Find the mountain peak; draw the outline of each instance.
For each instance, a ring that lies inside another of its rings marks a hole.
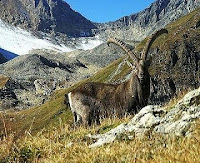
[[[10,1],[4,0],[0,0],[0,7],[1,11],[0,19],[4,20],[4,21],[19,27],[32,30],[33,31],[41,31],[47,33],[60,33],[65,34],[69,36],[91,36],[92,34],[91,30],[97,28],[92,22],[88,20],[80,14],[71,9],[67,3],[62,0],[8,0]]]
[[[111,34],[115,36],[117,34],[118,38],[132,40],[136,41],[140,41],[150,34],[159,29],[162,28],[171,22],[176,20],[182,16],[186,15],[191,12],[191,11],[200,7],[200,3],[196,0],[158,0],[153,3],[147,8],[137,13],[127,16],[123,17],[118,20],[111,22],[110,22],[103,24],[96,24],[100,30],[96,30],[96,33],[100,32],[107,36]]]

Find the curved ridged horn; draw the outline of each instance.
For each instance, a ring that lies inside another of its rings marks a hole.
[[[111,43],[115,44],[119,46],[129,55],[132,60],[138,62],[139,59],[137,57],[133,52],[127,45],[127,44],[120,40],[116,38],[109,38],[107,41],[108,47],[110,43]]]
[[[145,60],[146,60],[147,55],[151,46],[158,36],[160,36],[160,35],[165,33],[168,34],[168,30],[166,29],[161,29],[157,31],[153,34],[151,36],[148,40],[143,50],[141,58]]]

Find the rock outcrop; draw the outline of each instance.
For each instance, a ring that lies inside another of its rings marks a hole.
[[[0,111],[2,110],[13,109],[18,110],[25,109],[29,108],[33,106],[37,106],[44,103],[59,85],[60,83],[56,80],[52,80],[38,79],[34,81],[26,80],[18,80],[10,78],[5,82],[5,87],[0,88]]]
[[[180,19],[176,22],[172,23],[167,26],[169,29],[173,29],[168,38],[164,41],[160,47],[152,48],[151,55],[152,53],[152,63],[150,67],[151,83],[151,93],[149,101],[150,104],[158,104],[169,101],[170,99],[179,94],[183,91],[190,89],[192,90],[200,87],[200,37],[199,28],[200,27],[196,28],[196,23],[198,23],[200,15],[199,10],[196,11]],[[178,25],[179,22],[182,25]]]
[[[1,86],[0,91],[0,110],[6,109],[8,108],[12,108],[16,107],[19,101],[18,100],[16,95],[14,91],[18,89],[22,88],[21,85],[20,85],[13,80],[5,77],[2,78],[1,76],[1,80],[5,81],[4,82],[3,86]]]
[[[65,53],[61,53],[49,50],[36,50],[31,52],[34,54],[29,54],[18,57],[10,61],[0,65],[0,75],[5,76],[9,76],[10,79],[6,82],[5,88],[0,89],[0,110],[5,109],[13,108],[18,109],[24,109],[44,103],[45,100],[49,98],[55,90],[60,88],[67,87],[71,86],[75,82],[86,78],[95,72],[90,72],[86,65],[81,62],[74,57],[68,57]],[[94,70],[96,68],[93,66]]]
[[[185,95],[183,99],[182,99],[174,106],[170,107],[170,110],[168,111],[164,107],[150,105],[145,107],[137,114],[134,117],[130,122],[126,124],[122,124],[115,128],[104,134],[94,135],[89,135],[89,137],[98,140],[94,144],[90,145],[90,148],[96,147],[100,146],[104,144],[113,142],[116,138],[123,134],[125,134],[130,140],[135,136],[141,136],[148,132],[155,132],[161,134],[167,134],[179,136],[188,136],[192,133],[191,126],[196,122],[194,121],[200,118],[200,87],[197,89],[192,91]]]

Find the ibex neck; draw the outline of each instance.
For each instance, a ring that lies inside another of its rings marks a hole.
[[[131,88],[133,88],[137,85],[138,86],[139,84],[142,88],[144,84],[145,86],[146,82],[148,82],[150,77],[148,72],[146,72],[143,77],[139,77],[137,74],[133,74],[130,79],[129,82]]]

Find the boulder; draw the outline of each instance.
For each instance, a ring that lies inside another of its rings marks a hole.
[[[167,134],[179,136],[185,136],[190,135],[190,128],[192,124],[194,124],[195,120],[200,119],[200,87],[197,89],[192,91],[185,95],[183,99],[182,99],[167,112],[166,108],[155,105],[155,106],[152,105],[144,107],[138,114],[136,114],[130,122],[126,124],[122,124],[104,134],[92,135],[88,135],[89,137],[98,140],[94,144],[90,145],[90,148],[96,147],[100,146],[104,144],[113,142],[116,138],[123,134],[127,135],[131,140],[133,134],[138,137],[144,135],[148,131],[152,131],[161,134]]]

